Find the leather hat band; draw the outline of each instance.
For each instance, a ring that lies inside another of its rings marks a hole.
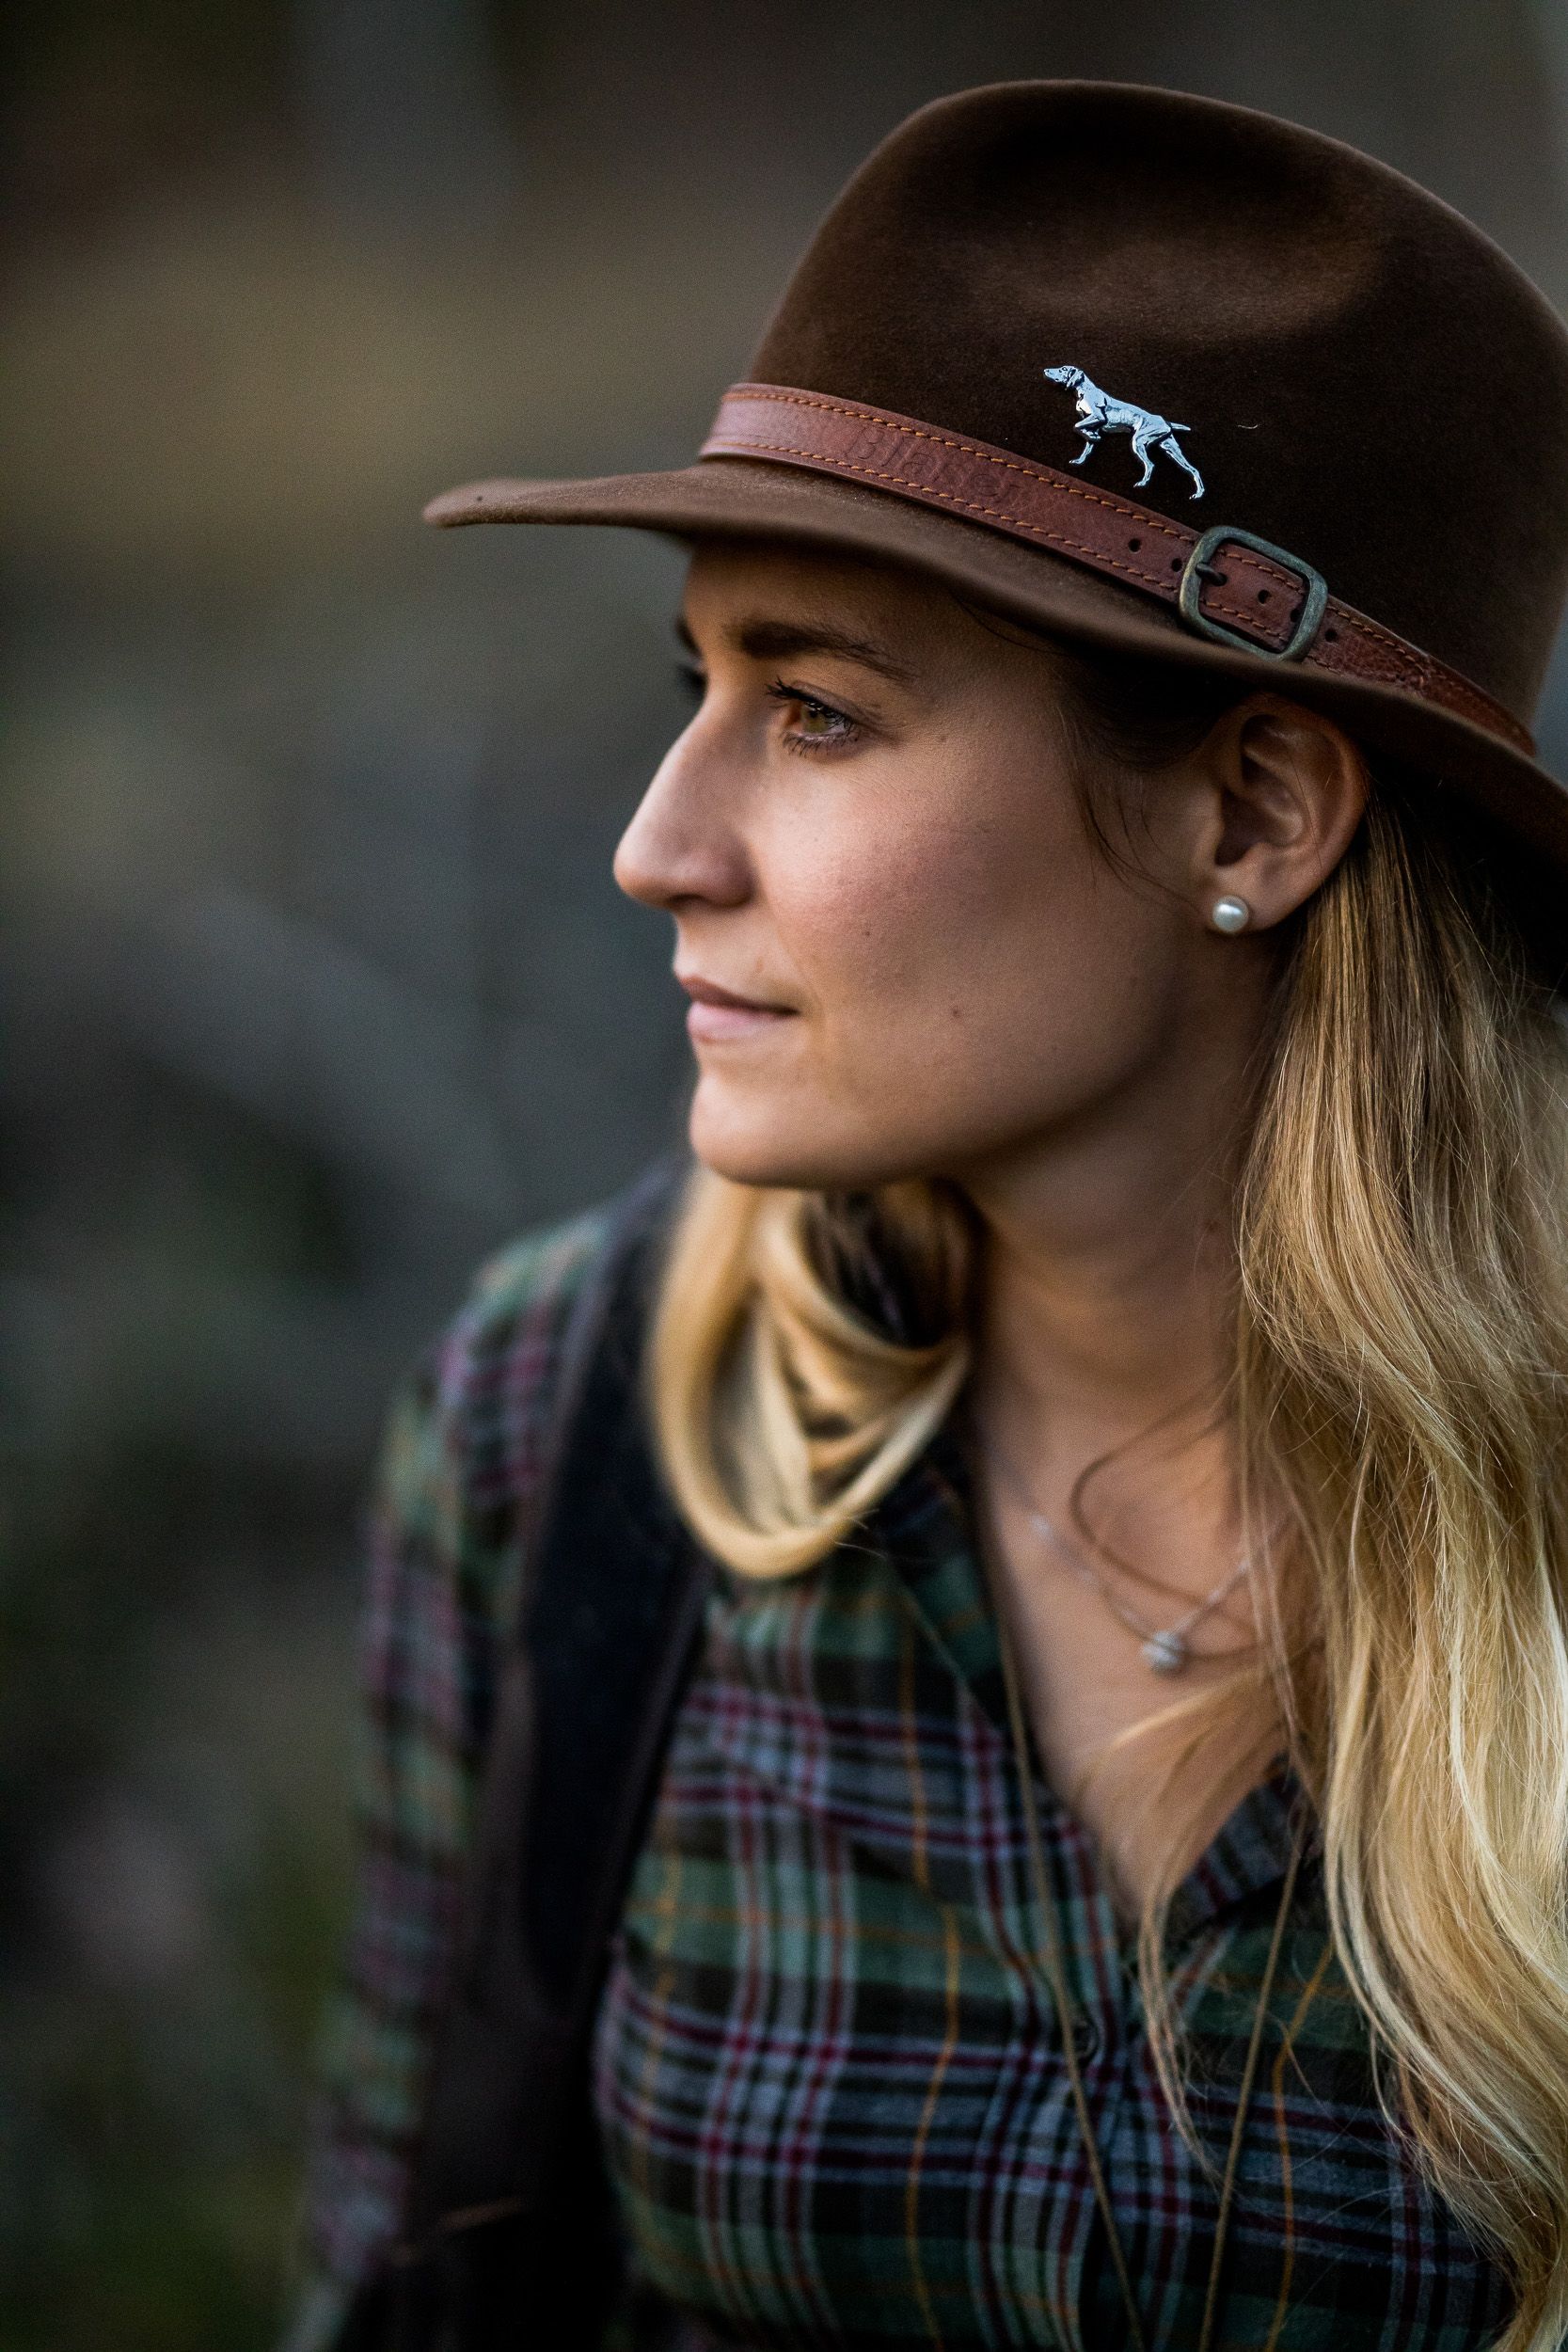
[[[1220,643],[1415,694],[1533,755],[1533,738],[1513,715],[1468,679],[1332,595],[1315,570],[1295,556],[1235,526],[1216,526],[1201,532],[1034,460],[894,412],[791,387],[742,382],[726,390],[699,456],[747,456],[829,472],[949,511],[1053,551],[1179,609],[1187,625]]]

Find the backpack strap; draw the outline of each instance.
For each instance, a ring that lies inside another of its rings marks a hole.
[[[451,1990],[436,2045],[403,2240],[356,2303],[340,2352],[467,2352],[591,2344],[616,2285],[619,2264],[588,2098],[589,2044],[613,1931],[654,1797],[673,1713],[693,1661],[712,1567],[676,1517],[655,1464],[641,1392],[643,1338],[677,1167],[661,1162],[615,1203],[608,1244],[571,1311],[563,1340],[543,1471],[520,1529],[525,1571],[518,1623],[499,1677]]]

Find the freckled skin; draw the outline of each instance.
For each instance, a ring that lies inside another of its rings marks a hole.
[[[1059,1524],[1077,1472],[1114,1447],[1118,1467],[1097,1486],[1104,1542],[1157,1577],[1164,1600],[1129,1584],[1158,1623],[1214,1588],[1239,1553],[1228,1431],[1210,1408],[1227,1362],[1231,1159],[1276,969],[1275,927],[1323,882],[1354,833],[1366,787],[1358,754],[1334,723],[1268,691],[1240,700],[1195,755],[1153,779],[1076,775],[1049,651],[973,618],[938,585],[899,566],[766,541],[699,542],[689,568],[684,612],[707,680],[700,707],[657,768],[616,852],[621,887],[674,917],[678,969],[788,1012],[744,1032],[699,1039],[690,1137],[698,1157],[737,1182],[828,1188],[945,1176],[968,1192],[983,1235],[973,1399],[978,1421]],[[1114,1745],[1169,1700],[1101,1597],[1043,1552],[987,1447],[978,1486],[985,1542],[1019,1645],[1039,1749],[1054,1784],[1104,1842],[1115,1885],[1135,1898],[1176,1836],[1195,1857],[1227,1809],[1205,1777],[1267,1750],[1268,1720],[1239,1714],[1228,1749],[1186,1765],[1147,1743]],[[881,642],[913,673],[896,684],[836,652],[756,660],[729,632],[753,615],[828,622]],[[1136,874],[1110,863],[1085,822],[1078,782],[1137,795]],[[1201,1686],[1256,1630],[1244,1589],[1207,1624],[1182,1691]],[[1237,938],[1214,930],[1208,911],[1227,893],[1247,899],[1253,920]],[[792,752],[792,734],[832,748]]]
[[[855,1184],[917,1173],[962,1173],[1133,1109],[1164,1120],[1191,1090],[1193,1056],[1207,1066],[1243,1052],[1260,1009],[1261,958],[1220,954],[1193,898],[1191,844],[1213,792],[1187,778],[1163,779],[1150,835],[1140,847],[1153,879],[1134,887],[1109,866],[1084,825],[1040,653],[977,624],[938,587],[901,568],[753,543],[704,543],[693,555],[684,607],[709,680],[704,704],[664,757],[620,846],[615,871],[624,889],[675,916],[681,962],[728,989],[793,1006],[796,1018],[756,1039],[701,1047],[691,1135],[699,1157],[742,1181]],[[919,671],[914,689],[895,686],[841,657],[816,654],[760,664],[721,644],[724,619],[750,610],[832,614],[895,645]],[[866,723],[863,740],[804,756],[781,741],[801,714],[763,698],[773,673]]]

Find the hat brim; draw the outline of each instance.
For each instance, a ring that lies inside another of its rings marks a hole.
[[[430,501],[424,519],[442,527],[489,523],[624,526],[683,539],[765,536],[814,547],[834,547],[913,566],[1023,622],[1034,622],[1092,644],[1132,652],[1281,693],[1333,717],[1369,749],[1383,749],[1461,793],[1533,861],[1547,860],[1557,885],[1568,877],[1568,789],[1538,762],[1481,727],[1398,688],[1351,678],[1220,644],[1193,633],[1175,613],[1053,553],[893,493],[776,462],[716,455],[682,469],[580,479],[495,479],[453,488]],[[1509,877],[1510,887],[1528,891],[1528,926],[1555,957],[1568,963],[1568,914],[1556,913],[1560,886],[1544,895],[1541,876],[1528,866]]]

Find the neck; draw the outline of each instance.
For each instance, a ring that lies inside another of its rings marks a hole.
[[[1233,1274],[1231,1136],[1196,1136],[1185,1152],[1145,1136],[1139,1148],[1113,1131],[1023,1155],[967,1178],[965,1186],[984,1226],[980,1355],[988,1372],[1038,1410],[1069,1403],[1105,1422],[1140,1425],[1224,1375]]]
[[[1091,1199],[1054,1199],[1050,1184],[1025,1182],[971,1193],[984,1225],[980,1356],[988,1380],[1015,1393],[1017,1406],[1034,1419],[1070,1411],[1129,1434],[1223,1379],[1232,1263],[1227,1200],[1209,1184],[1134,1184],[1118,1168],[1107,1173],[1120,1199],[1097,1186]]]
[[[1127,1102],[1061,1136],[966,1172],[963,1184],[983,1224],[981,1313],[973,1398],[978,1422],[1027,1475],[1042,1508],[1056,1516],[1086,1464],[1160,1425],[1103,1483],[1102,1501],[1122,1539],[1135,1546],[1155,1516],[1163,1521],[1162,1552],[1204,1579],[1233,1533],[1231,1448],[1219,1406],[1230,1365],[1235,1265],[1230,1216],[1239,1127],[1218,1112],[1238,1091],[1219,1084],[1161,1088],[1162,1100]]]

